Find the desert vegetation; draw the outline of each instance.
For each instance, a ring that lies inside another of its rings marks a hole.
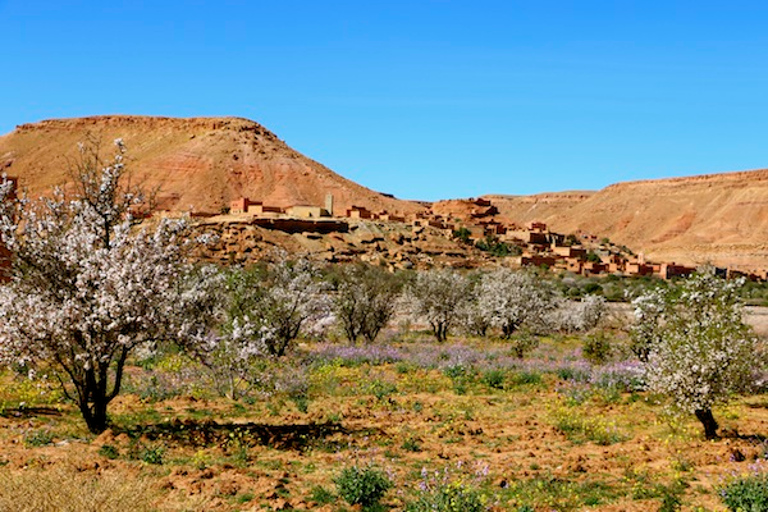
[[[506,268],[469,273],[449,268],[391,274],[371,266],[322,266],[307,258],[274,251],[269,259],[251,267],[205,265],[194,261],[192,249],[208,240],[191,237],[184,221],[138,222],[145,195],[128,184],[121,142],[116,157],[107,162],[86,146],[76,172],[74,195],[61,194],[39,203],[11,197],[5,183],[0,235],[13,254],[8,281],[0,287],[0,357],[4,365],[0,395],[0,505],[20,510],[404,510],[408,511],[555,510],[745,510],[765,503],[765,369],[763,343],[743,321],[739,281],[726,281],[706,272],[671,284],[645,283],[629,292],[634,316],[613,308],[600,293],[565,294],[561,278]],[[87,496],[68,492],[72,488],[88,489]]]

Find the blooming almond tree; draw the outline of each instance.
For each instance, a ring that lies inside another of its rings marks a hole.
[[[712,412],[713,405],[727,401],[734,393],[750,388],[756,355],[756,339],[750,328],[742,322],[742,310],[737,291],[743,283],[739,281],[727,281],[710,274],[699,274],[683,281],[678,288],[664,292],[654,291],[635,300],[637,322],[641,324],[634,329],[647,342],[644,346],[646,379],[651,390],[670,397],[674,406],[684,412],[693,413],[702,424],[707,439],[716,439],[718,426]]]
[[[510,338],[515,331],[522,325],[535,326],[543,321],[544,315],[554,307],[554,295],[547,283],[537,277],[533,272],[525,270],[517,271],[501,268],[483,276],[477,292],[478,309],[480,313],[486,317],[491,325],[500,329],[505,338]]]
[[[14,200],[9,196],[11,185],[6,181],[0,187],[0,240],[13,252],[10,282],[0,287],[0,362],[40,367],[54,372],[65,395],[77,404],[90,431],[98,434],[107,427],[107,406],[120,392],[125,363],[131,351],[140,346],[185,332],[192,332],[195,319],[188,319],[179,308],[180,302],[178,281],[184,270],[185,222],[161,222],[154,230],[134,228],[132,213],[142,204],[143,196],[138,190],[126,185],[126,169],[123,162],[124,144],[117,140],[118,154],[107,166],[91,148],[81,148],[81,159],[76,169],[76,197],[67,200],[61,191],[35,205],[25,198]]]
[[[567,299],[560,299],[557,303],[556,307],[547,317],[546,321],[552,329],[563,332],[570,333],[581,331],[588,331],[596,327],[605,315],[606,311],[606,301],[604,297],[597,295],[586,295],[579,302]]]
[[[315,323],[321,323],[330,317],[330,300],[327,294],[327,285],[322,281],[318,268],[311,262],[303,257],[293,262],[283,253],[278,256],[278,261],[269,266],[266,279],[263,283],[251,317],[264,343],[268,355],[281,357],[285,354],[292,341],[296,339],[303,329]]]

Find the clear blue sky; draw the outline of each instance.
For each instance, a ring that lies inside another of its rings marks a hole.
[[[494,193],[521,194],[570,189],[596,189],[618,181],[768,167],[768,1],[564,1],[402,0],[103,1],[0,0],[0,134],[19,124],[48,118],[117,113],[175,116],[243,116],[260,122],[296,149],[363,185],[405,198],[436,199]]]

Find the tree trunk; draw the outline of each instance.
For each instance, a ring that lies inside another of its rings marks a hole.
[[[711,409],[702,409],[694,411],[697,418],[702,424],[704,428],[705,432],[705,439],[710,440],[717,439],[718,437],[717,433],[718,425],[712,413]]]
[[[434,328],[433,330],[436,338],[438,342],[442,342],[445,341],[447,328],[444,323],[437,323]]]
[[[80,409],[87,426],[90,432],[95,434],[99,434],[105,431],[107,427],[107,407],[108,403],[106,399],[97,400],[89,406],[89,405],[80,403]]]

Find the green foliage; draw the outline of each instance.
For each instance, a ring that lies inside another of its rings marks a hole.
[[[487,386],[492,389],[496,389],[500,390],[504,389],[504,386],[506,378],[506,371],[498,369],[490,369],[483,372],[481,379],[483,383]]]
[[[343,469],[340,475],[334,479],[339,495],[352,505],[361,505],[364,507],[369,507],[377,505],[381,499],[392,486],[390,479],[380,470],[372,466],[364,467],[355,465]]]
[[[759,512],[768,510],[768,473],[757,473],[752,475],[736,478],[723,485],[719,490],[722,501],[727,506],[729,510],[735,512],[739,511],[744,512]]]
[[[481,512],[489,510],[488,497],[485,493],[476,487],[460,481],[456,481],[448,483],[444,483],[420,492],[416,500],[406,504],[406,512]]]
[[[305,393],[300,395],[293,395],[288,397],[295,405],[298,411],[302,413],[307,413],[310,401],[308,396]]]
[[[515,373],[512,377],[512,384],[517,385],[537,385],[542,383],[542,376],[540,372],[533,370],[528,371],[520,371]]]
[[[510,350],[513,356],[522,359],[531,351],[538,347],[540,342],[539,338],[533,335],[526,330],[518,333],[516,335],[509,338],[510,344]]]
[[[613,349],[609,340],[605,333],[601,332],[588,335],[583,342],[582,354],[585,359],[594,364],[602,364],[608,361],[612,355]]]
[[[471,243],[471,234],[470,230],[465,227],[461,227],[458,229],[454,230],[452,234],[454,239],[456,239],[464,243]]]
[[[114,445],[105,444],[100,447],[98,451],[99,455],[109,459],[115,459],[119,457],[119,451]]]
[[[517,246],[514,245],[510,246],[504,242],[499,241],[497,237],[487,236],[485,239],[477,241],[475,245],[478,249],[487,252],[496,257],[502,257],[518,255],[522,254],[522,250]]]
[[[584,294],[596,294],[600,295],[603,294],[603,288],[600,284],[592,282],[593,283],[588,283],[584,286],[583,291]]]
[[[36,447],[48,445],[52,443],[54,438],[51,432],[47,429],[39,429],[30,432],[25,435],[23,439],[24,445],[28,447]]]
[[[397,392],[397,386],[392,383],[378,379],[374,379],[366,386],[366,390],[376,397],[378,400],[382,400],[392,394]]]
[[[410,436],[402,443],[402,449],[411,452],[418,452],[422,451],[421,444],[420,440],[417,437]]]
[[[334,493],[319,485],[316,485],[311,489],[310,494],[310,500],[315,502],[319,505],[324,505],[334,503],[338,497]]]
[[[457,364],[455,365],[449,366],[443,369],[444,374],[451,379],[454,388],[454,392],[459,395],[463,395],[466,394],[468,387],[474,377],[474,371],[470,368],[462,364]]]
[[[395,311],[396,300],[402,289],[404,279],[397,275],[393,275],[380,268],[363,263],[345,266],[331,277],[332,283],[336,285],[336,292],[332,298],[334,312],[349,341],[354,343],[361,336],[369,343],[373,342],[392,317]]]
[[[165,453],[165,448],[161,446],[156,446],[154,447],[144,447],[139,456],[140,460],[148,464],[159,465],[163,465],[163,457]]]
[[[152,446],[146,445],[140,441],[136,440],[133,440],[129,446],[128,456],[130,459],[139,460],[147,464],[158,465],[162,465],[165,452],[165,448],[161,445]]]

